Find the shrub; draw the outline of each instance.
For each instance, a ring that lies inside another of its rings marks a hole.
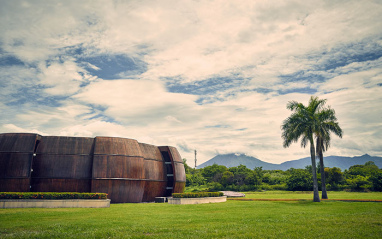
[[[372,186],[372,182],[368,181],[368,176],[365,177],[360,175],[356,175],[355,177],[348,179],[346,179],[346,181],[352,191],[369,191]]]
[[[216,182],[211,182],[213,183],[208,183],[207,186],[209,191],[220,191],[224,190],[224,188],[220,183]]]
[[[0,192],[0,199],[50,199],[54,200],[67,199],[107,199],[107,194],[105,193],[89,193],[67,192]]]
[[[273,171],[268,171],[268,172],[264,174],[262,181],[270,185],[274,185],[281,184],[286,182],[288,176],[286,175],[284,171],[278,170],[271,170]]]
[[[373,186],[372,187],[374,191],[382,191],[382,170],[379,170],[381,171],[375,173],[371,176],[369,180],[371,181]]]
[[[218,197],[223,196],[223,193],[221,192],[194,192],[190,193],[174,193],[172,194],[173,198],[193,198],[210,197]]]
[[[233,183],[234,175],[232,172],[228,171],[227,171],[222,174],[221,183],[224,187],[226,187],[231,184]]]
[[[288,170],[291,173],[286,182],[287,188],[290,191],[308,191],[312,190],[313,186],[313,182],[311,174],[308,170],[300,169],[292,169]]]
[[[186,174],[186,186],[193,186],[204,185],[206,181],[206,180],[200,173],[197,173],[193,174]]]

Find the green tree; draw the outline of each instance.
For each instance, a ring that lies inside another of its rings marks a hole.
[[[203,177],[208,181],[206,182],[211,182],[215,181],[216,182],[220,181],[222,175],[226,170],[227,172],[227,167],[224,166],[224,165],[212,164],[214,165],[204,167],[201,173]]]
[[[372,187],[373,191],[382,191],[382,170],[378,170],[380,171],[374,173],[369,179],[372,183],[373,186]]]
[[[195,171],[196,170],[188,166],[187,161],[187,159],[185,158],[183,158],[183,162],[185,169],[186,174],[194,173]]]
[[[353,177],[346,180],[347,183],[350,187],[352,191],[368,191],[372,186],[372,182],[369,181],[369,176],[365,176],[357,175]]]
[[[233,173],[234,175],[233,181],[235,185],[240,186],[245,184],[245,180],[252,172],[252,170],[251,170],[244,165],[240,165],[236,167],[233,167],[229,168],[229,171]]]
[[[291,191],[307,191],[311,190],[313,183],[311,175],[308,169],[296,169],[292,168],[288,170],[289,174],[289,176],[286,183],[287,185],[287,189]]]
[[[248,184],[255,185],[257,189],[257,187],[262,184],[262,181],[264,173],[262,169],[262,167],[255,167],[253,171],[248,178],[248,180],[246,177],[246,181],[250,182]]]
[[[316,96],[315,100],[321,104],[320,109],[315,116],[316,125],[315,129],[316,143],[316,151],[319,158],[319,162],[320,168],[321,179],[322,199],[328,199],[326,187],[325,170],[323,158],[323,152],[327,151],[330,146],[331,136],[330,138],[330,133],[333,133],[341,138],[343,133],[338,123],[335,115],[335,111],[329,107],[327,108],[323,108],[325,103],[326,103],[326,99],[320,101]]]
[[[295,101],[291,101],[287,103],[287,108],[293,112],[288,118],[284,120],[282,126],[281,125],[282,130],[283,146],[288,148],[293,142],[297,142],[301,137],[301,146],[305,148],[308,143],[310,144],[310,149],[312,169],[313,189],[313,202],[320,202],[317,179],[315,153],[316,152],[314,144],[314,134],[318,131],[317,129],[318,127],[317,116],[323,106],[325,102],[324,101],[312,96],[310,99],[308,106],[305,106],[301,103]]]
[[[337,190],[339,189],[339,185],[343,184],[344,181],[344,177],[342,172],[340,168],[336,167],[332,167],[334,168],[326,168],[324,169],[325,173],[326,181],[330,187],[329,190]]]
[[[346,172],[346,176],[347,178],[351,178],[353,176],[360,175],[365,177],[367,176],[371,176],[375,173],[379,171],[379,168],[375,164],[373,161],[369,161],[362,165],[354,165],[350,167],[349,168]]]
[[[378,191],[382,189],[382,179],[380,174],[381,170],[377,167],[373,161],[369,161],[362,165],[355,165],[351,166],[348,170],[345,170],[345,175],[346,181],[352,191],[362,191],[373,190]]]
[[[222,174],[221,183],[224,187],[228,187],[227,186],[232,184],[233,183],[234,175],[233,173],[229,171],[226,171]]]
[[[186,186],[195,186],[204,185],[206,181],[204,177],[199,173],[194,173],[196,174],[186,174]]]
[[[285,183],[288,176],[287,175],[286,176],[287,172],[280,170],[264,170],[264,173],[262,178],[262,182],[266,183],[270,185],[273,185]]]

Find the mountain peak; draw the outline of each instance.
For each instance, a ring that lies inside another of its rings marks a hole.
[[[274,164],[265,162],[258,159],[254,157],[241,153],[231,153],[227,154],[217,155],[216,156],[196,167],[201,168],[215,164],[222,165],[226,166],[227,168],[232,167],[236,167],[240,165],[245,165],[248,169],[253,169],[256,167],[261,167],[265,170],[274,170],[278,169],[282,170],[286,170],[290,168],[304,168],[308,165],[311,165],[310,157],[308,157],[296,160],[287,161],[280,164]],[[365,154],[365,155],[353,157],[331,156],[324,157],[324,162],[325,166],[330,168],[335,167],[341,168],[341,170],[347,169],[351,166],[356,165],[362,165],[369,161],[373,161],[379,168],[382,168],[382,157],[376,157]]]
[[[261,167],[269,169],[269,167],[273,169],[273,165],[277,165],[275,164],[267,163],[260,160],[254,157],[241,153],[229,153],[231,154],[227,154],[217,155],[211,159],[204,163],[198,166],[197,168],[202,168],[208,166],[210,166],[214,164],[223,165],[229,168],[230,167],[236,167],[240,165],[244,165],[248,168],[253,169],[256,167]]]

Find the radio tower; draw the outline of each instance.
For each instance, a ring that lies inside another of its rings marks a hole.
[[[194,150],[195,156],[195,170],[197,166],[197,152],[198,151]]]

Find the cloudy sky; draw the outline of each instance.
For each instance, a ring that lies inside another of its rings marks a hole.
[[[277,163],[309,156],[309,149],[302,149],[298,143],[286,149],[282,147],[280,124],[291,112],[286,109],[287,102],[293,100],[307,104],[311,94],[327,100],[327,104],[334,108],[345,136],[341,139],[333,136],[331,148],[325,155],[353,156],[365,154],[382,156],[382,4],[380,0],[331,1],[264,1],[245,0],[235,1],[190,0],[158,1],[88,1],[52,0],[38,1],[0,0],[0,133],[13,132],[35,132],[44,135],[79,136],[116,136],[136,139],[140,142],[157,145],[171,145],[177,147],[183,157],[193,164],[194,150],[198,151],[199,164],[219,154],[232,153],[243,153],[268,162]]]

